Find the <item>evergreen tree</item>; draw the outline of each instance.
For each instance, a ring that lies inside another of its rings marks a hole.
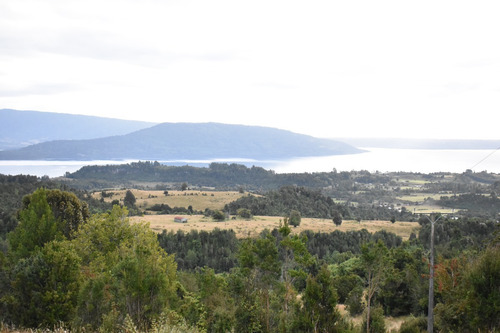
[[[302,315],[304,323],[302,327],[303,329],[307,327],[307,332],[334,332],[341,315],[336,308],[337,302],[337,294],[334,288],[332,276],[327,265],[323,265],[316,276],[309,275],[306,283],[306,287],[302,296],[303,309],[296,316]]]
[[[137,327],[147,328],[151,323],[152,319],[158,316],[170,306],[176,299],[175,289],[177,284],[176,271],[176,265],[172,256],[165,253],[159,246],[156,235],[149,228],[147,224],[130,224],[127,217],[128,211],[116,205],[111,212],[93,216],[86,224],[82,225],[73,241],[76,251],[82,259],[82,264],[85,277],[78,299],[78,324],[96,329],[109,322],[120,325],[128,315]]]
[[[342,217],[341,213],[337,210],[336,209],[333,213],[333,221],[336,226],[340,226],[342,223]]]
[[[500,275],[500,245],[494,243],[474,258],[456,258],[444,262],[437,267],[437,279],[440,295],[442,299],[436,306],[436,320],[440,330],[447,331],[469,332],[476,331],[494,332],[500,326],[500,291],[499,287]]]
[[[262,295],[263,308],[265,317],[263,321],[264,327],[267,332],[271,331],[271,306],[270,301],[271,293],[275,290],[279,275],[280,269],[280,265],[278,259],[278,250],[276,246],[274,237],[268,233],[266,237],[253,240],[249,239],[242,242],[238,254],[238,258],[240,265],[245,275],[254,278],[256,291],[258,294]],[[249,303],[244,303],[243,306],[249,306]]]
[[[55,218],[51,208],[48,203],[47,198],[47,190],[40,188],[31,195],[28,203],[25,208],[20,211],[19,216],[19,223],[15,230],[8,234],[8,238],[10,245],[10,249],[9,253],[14,261],[19,259],[28,257],[36,251],[40,249],[47,243],[53,240],[63,238],[62,232],[59,229]]]
[[[136,198],[132,192],[133,191],[127,190],[124,199],[124,205],[129,208],[131,209],[135,207],[136,202]]]
[[[289,224],[295,227],[299,226],[301,222],[301,216],[300,212],[296,210],[292,210],[290,213],[288,218]]]
[[[7,307],[12,321],[18,325],[25,327],[51,327],[62,322],[68,323],[72,320],[76,310],[78,292],[81,279],[80,264],[80,259],[68,241],[53,241],[48,243],[39,251],[26,258],[20,259],[13,267],[11,273],[10,291],[9,296],[5,298]]]

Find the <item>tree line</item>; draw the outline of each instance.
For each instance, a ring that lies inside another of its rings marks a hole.
[[[217,228],[210,232],[193,230],[186,232],[179,230],[175,232],[165,230],[158,234],[158,240],[161,247],[168,253],[175,253],[175,259],[178,269],[191,271],[203,267],[209,267],[217,273],[229,272],[238,265],[237,254],[241,241],[233,230],[223,230]],[[359,254],[361,250],[361,244],[368,242],[376,242],[380,240],[389,248],[400,246],[402,242],[402,238],[390,232],[380,231],[370,234],[365,228],[359,231],[337,232],[326,233],[307,231],[300,233],[310,254],[320,260],[329,263],[336,262],[332,258],[339,253],[346,253]],[[261,236],[268,234],[279,239],[279,230],[275,229],[263,231]]]
[[[390,211],[384,207],[379,207],[380,203],[400,204],[402,208],[407,203],[398,197],[414,194],[431,196],[438,193],[443,193],[443,198],[435,203],[455,209],[465,214],[480,214],[489,218],[496,218],[500,210],[498,195],[500,188],[500,176],[492,173],[467,171],[460,174],[442,172],[427,174],[406,172],[372,173],[365,170],[337,172],[334,168],[331,172],[301,173],[287,173],[281,174],[255,166],[249,167],[240,164],[212,163],[207,167],[181,166],[168,166],[155,162],[146,161],[120,165],[94,166],[86,166],[75,172],[66,174],[67,178],[60,181],[73,187],[85,190],[122,187],[130,188],[140,186],[146,182],[154,184],[155,189],[165,190],[179,188],[187,184],[193,187],[207,187],[222,190],[237,190],[263,194],[291,185],[320,191],[326,196],[347,203],[352,203],[359,207],[356,218],[365,219],[377,218],[407,220],[411,214],[403,209]],[[474,193],[474,197],[465,197],[466,193]]]
[[[249,194],[234,201],[226,205],[224,210],[230,214],[236,214],[239,209],[248,209],[252,215],[271,216],[285,216],[294,210],[300,212],[301,216],[317,218],[333,219],[338,216],[343,219],[358,220],[373,220],[377,219],[399,221],[414,221],[415,217],[411,212],[405,209],[398,211],[384,206],[364,205],[355,205],[347,202],[341,203],[334,202],[333,199],[317,189],[289,185],[280,187],[278,190],[271,190],[261,196],[257,196]]]

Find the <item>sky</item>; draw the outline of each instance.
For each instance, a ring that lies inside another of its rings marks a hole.
[[[417,1],[395,0],[264,1],[176,0],[0,0],[0,108],[68,113],[157,122],[215,122],[273,127],[318,137],[365,137],[463,139],[500,139],[500,5],[499,1],[421,0]]]

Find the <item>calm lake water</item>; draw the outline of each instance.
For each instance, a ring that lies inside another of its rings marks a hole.
[[[206,166],[212,162],[240,163],[249,166],[255,165],[273,170],[278,173],[327,172],[331,171],[335,168],[338,171],[367,170],[371,172],[406,171],[428,173],[444,171],[461,173],[468,169],[478,172],[485,171],[496,173],[500,173],[500,150],[434,150],[400,149],[364,148],[367,152],[359,154],[301,158],[289,160],[271,161],[259,161],[239,159],[226,159],[195,161],[159,161],[169,165],[181,165]],[[117,161],[113,160],[100,160],[98,161],[0,161],[0,173],[13,175],[20,174],[55,177],[61,176],[68,172],[73,172],[86,165],[122,164],[136,161],[134,160]]]

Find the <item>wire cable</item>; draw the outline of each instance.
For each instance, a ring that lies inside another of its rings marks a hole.
[[[500,147],[498,147],[489,154],[482,159],[478,162],[471,168],[469,169],[472,170],[477,167],[477,166],[483,162],[488,158],[499,150],[500,150]]]

